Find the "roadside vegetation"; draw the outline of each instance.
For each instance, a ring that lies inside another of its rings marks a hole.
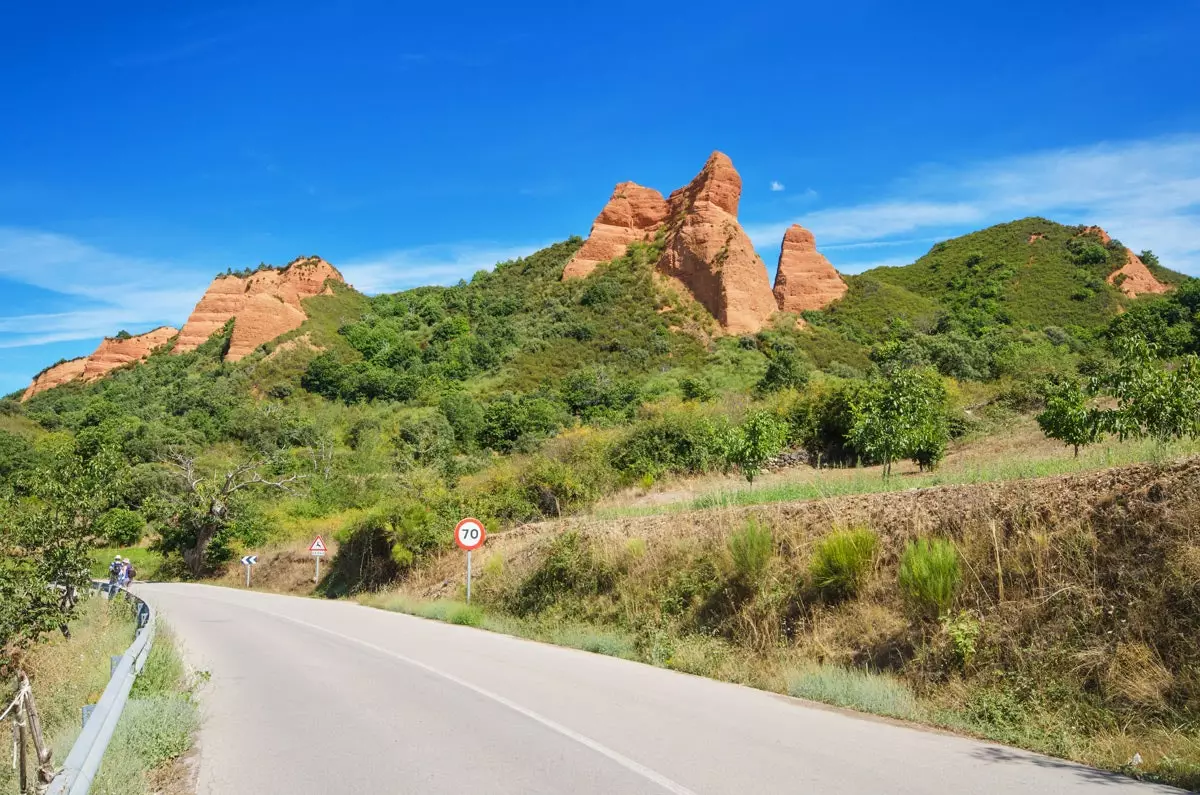
[[[110,656],[123,654],[133,640],[135,624],[132,613],[123,601],[112,602],[99,598],[85,598],[70,624],[70,639],[59,633],[33,648],[22,660],[22,668],[29,677],[46,740],[53,749],[52,763],[60,765],[81,730],[81,709],[85,704],[95,704],[108,682],[110,673]],[[0,766],[0,793],[16,793],[18,778],[7,758]],[[15,691],[15,669],[5,670],[0,692],[5,707]],[[30,782],[36,779],[31,764],[28,774]],[[32,764],[34,755],[31,748],[29,756]]]

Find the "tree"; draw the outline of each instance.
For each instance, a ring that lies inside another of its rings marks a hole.
[[[1073,447],[1076,459],[1081,447],[1098,442],[1103,438],[1099,411],[1089,407],[1089,396],[1081,384],[1073,379],[1059,383],[1048,382],[1043,392],[1046,409],[1035,418],[1047,437],[1055,439]]]
[[[767,370],[756,386],[756,390],[760,393],[774,392],[787,388],[803,389],[809,381],[810,369],[804,359],[790,346],[777,346],[770,352]]]
[[[1161,443],[1186,437],[1200,437],[1200,360],[1194,355],[1185,356],[1171,368],[1164,368],[1158,359],[1157,348],[1138,335],[1116,339],[1113,346],[1118,356],[1118,364],[1097,377],[1090,386],[1092,393],[1106,395],[1116,400],[1117,408],[1103,411],[1099,415],[1102,428],[1115,433],[1121,438],[1152,438]]]
[[[851,399],[851,425],[847,438],[861,455],[881,462],[884,467],[884,478],[890,477],[892,463],[899,458],[912,455],[922,467],[936,465],[942,456],[948,439],[945,411],[946,390],[936,371],[926,369],[896,369],[872,380]]]
[[[265,466],[262,461],[250,461],[236,465],[221,474],[200,474],[195,457],[177,454],[169,462],[177,474],[176,492],[167,498],[169,518],[159,543],[163,551],[180,553],[190,573],[196,577],[205,569],[207,551],[215,537],[234,523],[239,512],[238,498],[240,493],[252,489],[268,488],[285,490],[302,477],[298,473],[270,480],[261,473]]]
[[[766,411],[758,410],[750,413],[740,427],[730,429],[727,439],[727,449],[726,456],[729,462],[737,466],[746,478],[751,483],[767,461],[782,450],[787,438],[787,427]]]
[[[4,667],[47,632],[57,627],[67,634],[66,623],[74,607],[74,593],[88,583],[91,550],[96,539],[96,520],[112,506],[127,470],[120,456],[107,447],[88,457],[82,456],[72,439],[55,434],[39,445],[39,463],[19,474],[19,495],[9,493],[0,503],[0,668]]]

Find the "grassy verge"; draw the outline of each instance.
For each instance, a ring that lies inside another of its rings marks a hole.
[[[81,730],[81,707],[96,703],[109,680],[111,655],[121,655],[133,641],[134,623],[132,613],[123,601],[112,602],[93,596],[82,602],[71,625],[72,637],[68,639],[56,634],[49,636],[46,642],[34,649],[24,661],[24,668],[29,675],[46,738],[54,750],[53,762],[60,765]],[[0,765],[0,792],[16,792],[16,775],[7,761]],[[11,682],[6,682],[4,694],[9,695]]]
[[[174,764],[192,747],[194,735],[199,726],[199,712],[193,697],[194,682],[187,674],[171,633],[161,625],[143,671],[137,678],[91,791],[95,795],[138,795],[167,792],[188,792],[186,772]]]

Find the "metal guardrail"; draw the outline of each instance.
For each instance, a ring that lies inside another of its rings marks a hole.
[[[121,593],[126,600],[134,603],[136,609],[137,629],[135,638],[114,669],[109,682],[62,766],[47,788],[47,795],[87,795],[126,703],[135,678],[141,672],[151,647],[156,626],[156,615],[147,603],[126,589],[103,581],[93,580],[92,589],[107,594],[110,599]]]

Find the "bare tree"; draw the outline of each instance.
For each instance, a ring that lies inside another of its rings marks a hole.
[[[230,502],[237,493],[248,489],[265,488],[288,490],[290,485],[303,477],[300,473],[273,479],[261,474],[266,462],[259,460],[251,460],[237,465],[221,474],[203,474],[198,470],[195,457],[177,453],[170,456],[167,463],[177,471],[181,487],[179,494],[173,501],[173,514],[171,522],[178,534],[176,541],[188,569],[194,576],[202,573],[206,553],[212,540],[234,520]]]

